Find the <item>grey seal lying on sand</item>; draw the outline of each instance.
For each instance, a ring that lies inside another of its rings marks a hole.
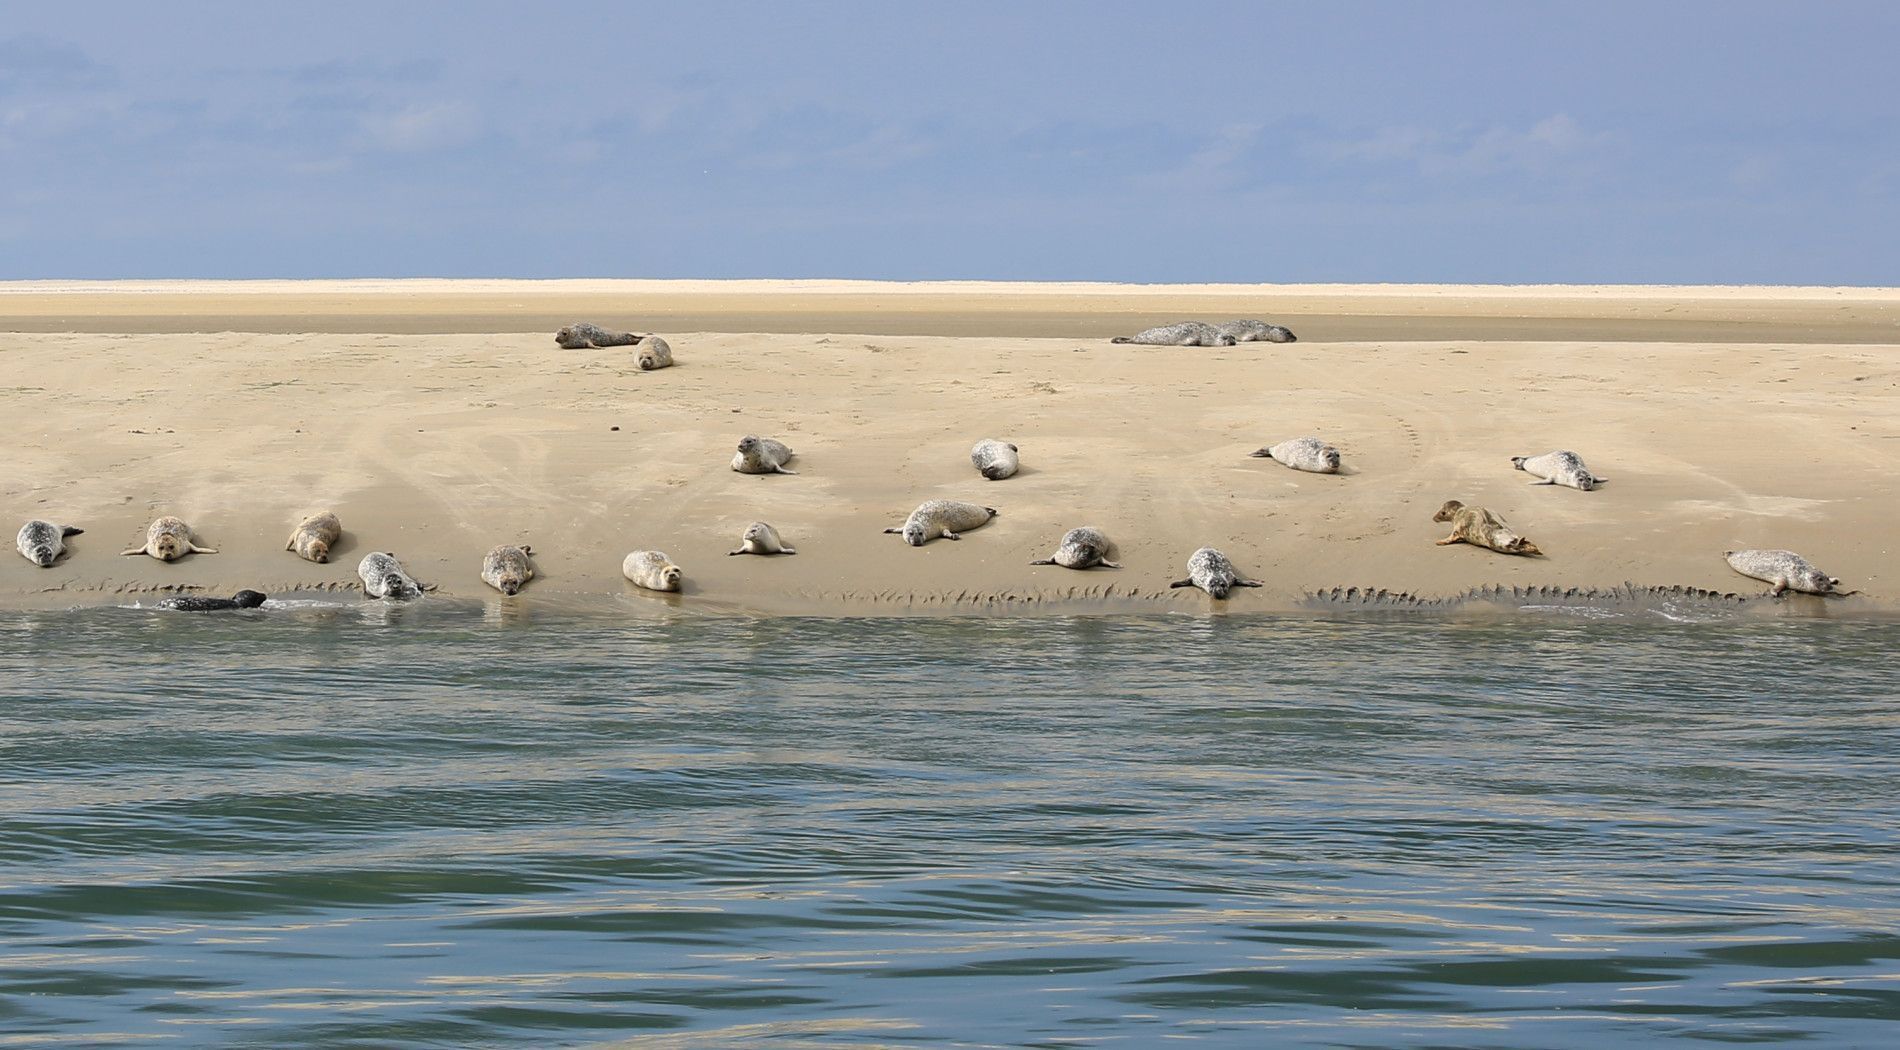
[[[1263,582],[1242,578],[1225,554],[1216,549],[1205,546],[1195,551],[1187,561],[1188,578],[1170,583],[1170,588],[1197,587],[1216,599],[1227,599],[1232,587],[1264,587]]]

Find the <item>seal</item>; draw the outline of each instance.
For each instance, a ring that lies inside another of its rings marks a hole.
[[[1236,341],[1233,336],[1220,333],[1212,326],[1200,321],[1187,321],[1143,330],[1132,337],[1114,337],[1111,343],[1177,346],[1232,346]]]
[[[1001,480],[1016,474],[1020,466],[1017,445],[985,438],[974,445],[971,452],[972,463],[983,476],[990,480]]]
[[[628,554],[623,561],[622,571],[624,576],[635,585],[645,589],[667,592],[678,592],[681,588],[683,572],[664,552],[637,550]]]
[[[366,555],[359,564],[357,571],[366,597],[408,600],[421,597],[424,588],[407,573],[394,554],[383,552],[373,552]]]
[[[1453,526],[1451,535],[1436,542],[1437,545],[1450,545],[1462,542],[1512,555],[1542,555],[1541,550],[1508,526],[1499,515],[1489,509],[1478,507],[1469,507],[1455,499],[1445,503],[1432,519],[1436,522],[1450,522]]]
[[[326,511],[304,517],[290,535],[284,550],[294,551],[302,558],[317,563],[327,563],[331,547],[339,541],[342,532],[339,518],[333,512]]]
[[[673,366],[674,360],[670,344],[660,337],[649,335],[640,340],[636,359],[639,367],[643,370],[653,370]]]
[[[1803,557],[1791,551],[1751,549],[1725,552],[1725,559],[1732,569],[1746,576],[1772,584],[1771,596],[1778,597],[1788,590],[1815,595],[1844,595],[1858,592],[1839,590],[1841,580],[1825,574]]]
[[[1289,343],[1297,341],[1295,336],[1287,327],[1258,320],[1235,320],[1216,325],[1215,329],[1218,334],[1230,336],[1237,342],[1265,341],[1275,343]]]
[[[529,559],[532,552],[531,546],[500,545],[490,550],[484,557],[481,573],[482,580],[505,595],[514,596],[535,575]]]
[[[733,471],[750,474],[794,474],[798,472],[785,469],[783,465],[794,454],[789,447],[776,440],[748,435],[741,439],[731,465]]]
[[[1535,485],[1563,485],[1587,492],[1609,479],[1593,475],[1585,466],[1580,456],[1569,450],[1557,450],[1535,457],[1517,456],[1511,458],[1514,468],[1532,474],[1540,479],[1529,484]]]
[[[957,500],[933,499],[920,504],[909,516],[903,526],[884,529],[885,534],[901,534],[908,545],[919,546],[939,536],[952,540],[960,539],[959,533],[977,528],[987,523],[999,512],[995,509]]]
[[[1320,473],[1338,473],[1341,463],[1340,455],[1337,449],[1315,437],[1300,437],[1254,451],[1250,456],[1257,458],[1270,458],[1292,469]]]
[[[1101,531],[1093,527],[1084,526],[1069,530],[1062,536],[1057,550],[1050,558],[1031,560],[1030,565],[1056,565],[1081,571],[1098,565],[1109,568],[1121,568],[1119,564],[1106,560],[1113,542]]]
[[[796,555],[796,550],[785,545],[774,527],[764,522],[753,522],[743,531],[740,548],[728,552],[728,556],[746,554],[770,555],[779,554]]]
[[[555,335],[556,342],[565,349],[573,349],[635,345],[643,337],[631,333],[610,331],[592,323],[578,322],[560,328]]]
[[[174,516],[163,516],[151,522],[148,527],[145,545],[121,551],[122,555],[148,554],[158,560],[169,562],[190,553],[215,554],[217,550],[196,546],[192,541],[192,528],[181,519]]]
[[[156,608],[175,611],[194,612],[207,612],[257,608],[266,602],[267,596],[261,592],[246,589],[239,591],[230,598],[221,598],[198,596],[181,596],[166,598],[155,603]]]
[[[20,554],[28,560],[43,568],[49,568],[65,551],[64,538],[84,533],[82,529],[70,526],[62,526],[36,518],[25,523],[17,535],[16,546]]]
[[[1227,599],[1232,587],[1264,587],[1264,582],[1242,578],[1225,554],[1208,546],[1195,551],[1187,561],[1189,577],[1171,583],[1170,588],[1197,587],[1216,599]]]

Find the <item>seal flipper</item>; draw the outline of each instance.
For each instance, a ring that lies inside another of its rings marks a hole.
[[[781,465],[775,466],[775,473],[794,475],[798,475],[797,471],[788,470]]]
[[[904,528],[900,527],[890,527],[883,530],[883,533],[888,534],[901,534]]]
[[[1262,448],[1249,454],[1251,458],[1273,458],[1269,448]]]
[[[728,556],[741,555],[747,553],[745,548],[742,546],[741,548],[727,552]]]
[[[188,553],[201,554],[215,554],[220,553],[215,549],[200,547],[194,544],[187,543]]]
[[[1027,564],[1034,565],[1053,565],[1057,564],[1054,557],[1049,558],[1033,560]]]
[[[1544,478],[1527,483],[1532,486],[1545,485],[1556,485],[1555,478]]]
[[[1121,569],[1121,564],[1103,560],[1096,563],[1100,566],[1115,569]]]
[[[1191,578],[1170,582],[1170,589],[1194,586],[1194,582]]]
[[[146,553],[146,548],[142,546],[120,552],[121,556],[142,554]]]
[[[76,535],[83,534],[83,529],[71,526],[64,526],[61,530],[62,537],[68,537]]]
[[[1436,545],[1452,545],[1463,541],[1462,537],[1454,533],[1452,536],[1436,541]]]
[[[959,535],[946,529],[942,531],[941,536],[943,538],[955,541],[960,539]]]
[[[1233,584],[1237,586],[1258,588],[1266,586],[1262,581],[1240,578],[1236,578]]]
[[[786,547],[782,545],[781,546],[779,553],[789,555],[794,555],[798,552],[794,548]]]

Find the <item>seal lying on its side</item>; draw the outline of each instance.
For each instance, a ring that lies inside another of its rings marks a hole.
[[[1136,344],[1178,346],[1230,346],[1236,343],[1234,336],[1221,333],[1212,326],[1200,321],[1186,321],[1144,330],[1131,337],[1114,337],[1111,342],[1121,344]]]
[[[990,480],[1000,480],[1013,476],[1018,470],[1020,464],[1017,445],[985,438],[974,445],[971,452],[972,463],[983,476]]]
[[[1513,555],[1542,555],[1541,550],[1508,526],[1498,514],[1486,508],[1466,506],[1456,499],[1446,502],[1434,516],[1432,521],[1452,523],[1452,535],[1435,542],[1439,546],[1462,542]]]
[[[189,525],[181,519],[174,516],[163,516],[149,523],[145,545],[121,551],[122,555],[148,554],[156,559],[167,562],[181,557],[188,553],[212,554],[219,553],[214,549],[198,547],[192,541],[192,531]]]
[[[397,558],[391,553],[373,552],[366,555],[359,564],[357,573],[362,583],[364,593],[367,597],[407,600],[422,597],[423,587],[406,572]]]
[[[529,558],[532,553],[531,546],[500,545],[492,549],[484,557],[481,573],[483,581],[508,596],[516,595],[524,584],[533,578],[534,572]]]
[[[305,517],[289,536],[285,550],[294,551],[302,558],[318,563],[327,563],[331,547],[340,539],[342,530],[338,516],[331,512],[325,511]]]
[[[1286,327],[1257,320],[1236,320],[1220,324],[1214,327],[1219,334],[1230,336],[1237,342],[1264,341],[1276,343],[1289,343],[1297,341],[1293,333]]]
[[[1226,599],[1232,587],[1264,587],[1262,582],[1241,577],[1228,558],[1217,549],[1206,547],[1196,550],[1187,561],[1189,576],[1185,579],[1172,582],[1170,588],[1197,587],[1216,599]]]
[[[1532,457],[1520,456],[1512,457],[1513,468],[1530,473],[1540,479],[1529,484],[1535,485],[1563,485],[1587,492],[1609,479],[1593,475],[1576,453],[1566,450],[1557,450],[1541,455]]]
[[[1057,551],[1050,558],[1031,560],[1030,565],[1056,565],[1072,569],[1082,570],[1098,565],[1110,568],[1120,568],[1119,564],[1106,560],[1112,544],[1108,537],[1097,528],[1084,526],[1069,530],[1062,537]]]
[[[1774,585],[1770,595],[1777,596],[1788,590],[1817,595],[1844,595],[1856,592],[1839,591],[1840,579],[1828,576],[1800,555],[1788,550],[1750,549],[1724,552],[1725,559],[1736,572]]]
[[[674,361],[670,345],[661,337],[649,335],[641,339],[636,359],[639,367],[643,370],[654,370],[672,366]]]
[[[563,327],[556,332],[555,339],[562,348],[571,349],[633,345],[640,341],[641,336],[625,332],[612,332],[592,323],[578,322]]]
[[[777,554],[796,555],[796,550],[785,545],[774,527],[764,522],[753,522],[744,531],[740,548],[728,552],[728,556],[746,554],[770,555]]]
[[[750,474],[798,474],[785,468],[783,464],[794,454],[790,448],[777,440],[748,435],[741,439],[731,465],[733,471]]]
[[[960,539],[959,533],[977,528],[987,523],[999,512],[995,509],[957,500],[933,499],[920,504],[908,517],[904,525],[883,530],[887,534],[901,534],[905,542],[912,546],[920,546],[938,536],[952,540]]]
[[[263,605],[267,599],[266,595],[258,591],[246,589],[239,591],[230,598],[221,598],[198,596],[182,596],[166,598],[155,603],[156,608],[175,611],[204,612],[257,608]]]
[[[664,552],[638,550],[629,553],[623,561],[623,576],[640,588],[666,592],[678,592],[681,588],[683,572]]]
[[[82,529],[70,526],[60,526],[43,520],[35,519],[24,523],[17,536],[16,546],[20,554],[28,560],[43,568],[51,567],[65,550],[64,537],[82,534]]]
[[[1315,437],[1300,437],[1257,450],[1249,455],[1256,458],[1270,458],[1292,469],[1320,473],[1338,473],[1341,463],[1340,454],[1337,449]]]

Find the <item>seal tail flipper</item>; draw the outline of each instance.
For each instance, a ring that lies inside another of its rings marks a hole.
[[[1171,582],[1169,585],[1171,589],[1195,586],[1193,580],[1189,578]]]
[[[1268,448],[1262,448],[1249,454],[1251,458],[1273,458]]]
[[[61,531],[63,537],[67,537],[82,534],[84,530],[80,528],[69,526],[64,526]]]
[[[1135,341],[1130,337],[1119,337],[1113,337],[1110,341],[1115,344],[1130,344]]]

